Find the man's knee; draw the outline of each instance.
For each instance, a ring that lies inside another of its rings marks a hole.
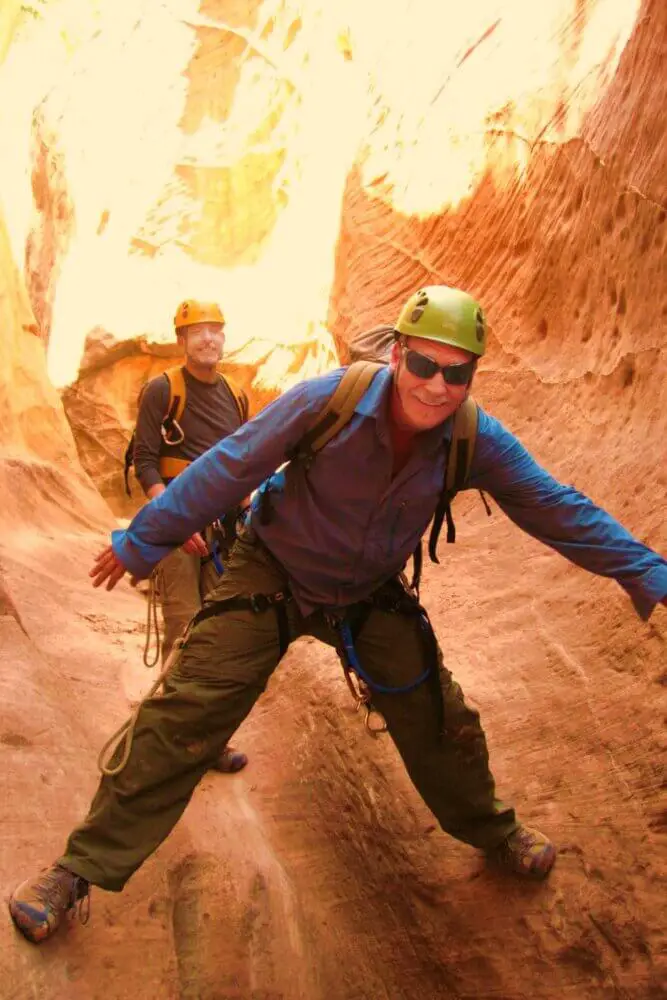
[[[443,713],[442,736],[459,756],[466,759],[479,758],[486,761],[488,757],[485,735],[481,724],[479,712],[466,702],[462,689],[446,669],[441,669],[441,682],[443,705]]]

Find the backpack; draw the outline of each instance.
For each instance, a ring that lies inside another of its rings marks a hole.
[[[355,360],[347,369],[335,391],[303,436],[286,454],[286,461],[297,461],[309,466],[317,454],[351,419],[359,402],[369,387],[374,377],[386,364],[365,360]],[[478,408],[473,399],[468,397],[455,413],[442,490],[434,513],[428,545],[428,553],[432,562],[439,563],[437,556],[437,545],[443,521],[447,523],[447,543],[455,543],[456,532],[451,510],[451,503],[457,493],[464,488],[469,476],[475,444],[478,421]],[[413,575],[411,587],[418,592],[423,560],[421,541],[413,554]],[[259,515],[262,523],[267,523],[271,515],[269,489],[261,488]],[[394,331],[391,326],[370,331],[369,336],[379,332]]]
[[[165,370],[163,374],[167,377],[169,388],[169,399],[168,406],[161,425],[161,437],[167,445],[177,446],[185,439],[180,423],[186,405],[187,397],[186,384],[182,365]],[[234,400],[241,423],[245,423],[248,418],[248,401],[246,393],[218,369],[218,375],[229,389]],[[164,455],[159,458],[158,469],[162,478],[173,478],[191,464],[189,460]],[[127,495],[131,496],[129,481],[129,472],[134,463],[134,452],[136,433],[136,427],[132,434],[124,455],[124,481]],[[138,404],[140,405],[145,386],[139,392]]]

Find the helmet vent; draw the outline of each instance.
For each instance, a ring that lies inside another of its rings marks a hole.
[[[475,324],[476,322],[476,335],[478,342],[482,343],[484,339],[485,333],[485,321],[483,313],[481,309],[478,309],[476,313]]]
[[[417,292],[415,307],[412,311],[410,318],[412,323],[416,323],[422,316],[429,301],[427,292],[422,289]]]

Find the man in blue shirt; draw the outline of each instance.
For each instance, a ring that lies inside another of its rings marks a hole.
[[[114,532],[111,545],[100,554],[91,573],[95,586],[114,587],[126,571],[141,579],[177,545],[263,483],[222,580],[190,627],[166,678],[164,696],[146,701],[138,712],[125,767],[121,745],[113,759],[116,773],[103,778],[85,822],[70,835],[64,855],[50,869],[16,888],[9,905],[14,921],[30,941],[41,941],[52,934],[79,899],[84,902],[91,884],[117,892],[175,826],[215,750],[224,745],[251,710],[293,637],[309,633],[334,646],[369,679],[374,706],[382,715],[415,786],[444,830],[511,870],[530,877],[545,878],[555,861],[555,849],[546,836],[519,823],[512,808],[497,799],[479,714],[465,703],[461,689],[445,666],[425,612],[398,576],[432,519],[441,494],[454,413],[465,401],[487,337],[480,305],[460,290],[436,286],[421,289],[408,300],[398,319],[390,366],[380,369],[349,420],[310,464],[294,461],[274,473],[323,410],[343,375],[340,370],[299,384],[198,459],[122,531]],[[667,603],[667,563],[576,490],[555,481],[498,421],[480,409],[477,435],[467,488],[486,490],[520,527],[589,571],[613,578],[626,590],[640,616],[646,620],[657,603]],[[262,518],[262,497],[269,493],[272,517]]]

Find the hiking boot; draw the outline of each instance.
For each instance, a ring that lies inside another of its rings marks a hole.
[[[31,942],[39,943],[54,934],[70,910],[78,908],[79,917],[82,923],[87,923],[89,916],[89,883],[60,865],[56,864],[44,870],[36,877],[27,880],[14,890],[9,902],[10,914],[18,930]]]
[[[235,773],[243,769],[248,764],[248,758],[246,754],[236,750],[227,744],[215,759],[211,765],[211,769],[223,773]]]
[[[498,847],[486,853],[489,859],[499,865],[516,873],[535,879],[543,879],[548,875],[556,859],[556,849],[546,836],[536,830],[521,825],[517,830],[510,834]]]

